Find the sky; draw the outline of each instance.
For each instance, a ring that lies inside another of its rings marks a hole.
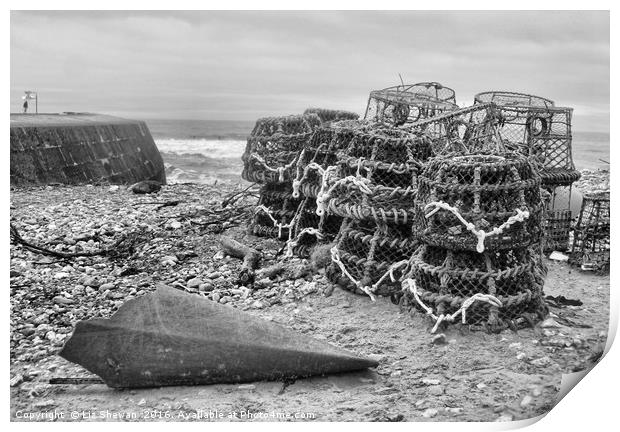
[[[20,110],[25,89],[39,92],[39,112],[78,111],[98,112],[138,119],[254,120],[264,116],[300,113],[307,107],[346,109],[363,114],[370,91],[399,84],[399,73],[406,83],[436,81],[454,89],[460,106],[471,105],[476,92],[500,90],[530,93],[554,100],[558,106],[574,107],[573,130],[609,132],[610,40],[609,12],[573,11],[490,12],[374,11],[104,11],[11,11],[10,74],[11,113]]]

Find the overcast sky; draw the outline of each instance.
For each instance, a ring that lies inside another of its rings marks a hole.
[[[349,109],[363,114],[369,91],[397,84],[399,72],[407,83],[436,80],[455,90],[459,104],[471,104],[476,93],[488,90],[505,90],[532,93],[555,100],[557,105],[575,107],[573,126],[577,130],[607,131],[609,127],[609,14],[605,12],[426,12],[422,11],[392,12],[196,12],[11,12],[11,112],[19,111],[24,90],[37,90],[40,95],[39,111],[93,111],[135,118],[169,118],[255,120],[259,116],[298,113],[310,106]]]

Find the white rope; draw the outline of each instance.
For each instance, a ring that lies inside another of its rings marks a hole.
[[[429,218],[441,209],[449,211],[454,214],[465,227],[476,236],[478,240],[476,250],[480,253],[484,252],[485,247],[484,242],[486,238],[492,236],[500,234],[507,228],[517,222],[522,222],[530,216],[529,211],[516,208],[516,215],[511,216],[508,220],[499,227],[494,228],[490,231],[486,232],[483,230],[476,230],[475,225],[472,223],[465,220],[460,213],[458,209],[442,201],[432,202],[425,206],[425,211],[429,208],[434,206],[435,208],[424,217]]]
[[[477,293],[463,301],[460,308],[457,311],[450,315],[445,314],[435,315],[432,308],[423,303],[417,290],[417,286],[415,280],[411,279],[405,279],[403,282],[403,290],[407,290],[412,293],[416,301],[426,312],[426,314],[435,320],[435,324],[431,331],[431,334],[436,332],[440,324],[444,321],[451,323],[460,315],[462,316],[462,324],[466,324],[466,316],[467,310],[471,305],[477,301],[485,302],[491,305],[491,306],[502,307],[502,304],[500,300],[494,296],[489,294]]]
[[[347,176],[338,180],[330,186],[328,190],[326,190],[329,178],[334,171],[332,168],[337,169],[337,166],[330,166],[325,172],[322,184],[316,200],[317,204],[316,214],[320,216],[324,214],[327,208],[326,202],[330,197],[333,191],[338,187],[345,184],[352,184],[358,187],[361,192],[368,195],[372,194],[372,191],[368,187],[370,180],[366,178],[354,176]]]
[[[282,234],[282,230],[285,228],[289,229],[289,238],[290,236],[290,230],[294,224],[295,218],[292,219],[290,223],[286,224],[279,223],[272,215],[272,211],[263,205],[258,205],[255,209],[255,214],[259,212],[259,211],[263,211],[272,221],[274,226],[278,228],[278,238],[280,238]]]
[[[269,166],[263,158],[257,154],[253,153],[249,156],[250,161],[254,159],[264,166],[264,168],[269,171],[278,173],[279,182],[282,183],[285,181],[284,177],[284,173],[294,165],[295,165],[299,157],[299,155],[295,158],[288,164],[282,167],[273,168]]]

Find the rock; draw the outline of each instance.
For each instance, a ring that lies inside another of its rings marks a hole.
[[[137,405],[139,406],[143,406],[146,405],[146,401],[145,398],[142,398],[138,403]]]
[[[512,343],[508,346],[510,347],[508,348],[515,349],[521,348],[522,345],[521,342],[514,342],[516,343]]]
[[[160,182],[151,180],[144,180],[146,181],[141,181],[129,186],[129,190],[136,194],[148,194],[157,192],[161,190],[162,185]]]
[[[531,404],[533,400],[532,396],[528,395],[526,395],[522,400],[520,403],[520,405],[523,409],[524,408]]]
[[[373,392],[373,394],[378,395],[389,395],[397,393],[399,393],[399,390],[395,388],[389,387],[384,387]]]
[[[427,408],[422,414],[423,417],[428,418],[433,418],[438,414],[438,410],[434,408]]]
[[[261,309],[265,307],[265,306],[260,300],[256,300],[253,304],[252,302],[252,307],[256,309]]]
[[[537,387],[532,390],[532,394],[534,397],[538,397],[541,396],[542,392],[542,389],[538,387]]]
[[[203,285],[203,281],[199,278],[191,278],[187,283],[187,287],[191,289],[195,289],[199,288],[202,283]]]
[[[178,259],[176,256],[172,256],[168,255],[169,256],[165,256],[160,259],[160,263],[163,265],[172,266],[176,265],[178,261]]]
[[[240,390],[255,390],[256,388],[257,387],[253,384],[241,384],[243,385],[239,385],[238,388]]]
[[[415,405],[416,408],[421,409],[426,404],[427,400],[423,399],[416,401],[414,405]]]
[[[24,380],[24,379],[23,375],[19,374],[16,375],[10,379],[10,385],[11,387],[15,387],[21,384]]]
[[[211,283],[201,283],[198,288],[200,292],[209,292],[213,290],[214,289],[214,285]]]
[[[444,410],[448,413],[458,415],[463,413],[463,408],[459,407],[445,407]]]
[[[482,383],[478,383],[476,386],[477,388],[481,390],[486,388],[487,386],[486,384]]]
[[[103,291],[114,289],[114,287],[115,287],[113,283],[105,283],[100,286],[99,289],[100,292],[105,292]]]
[[[496,422],[506,422],[513,421],[513,416],[510,414],[503,414],[494,421]]]
[[[546,356],[533,360],[529,362],[534,366],[540,367],[544,367],[548,366],[552,363],[551,359],[547,356]]]
[[[446,338],[445,334],[441,333],[434,336],[433,337],[431,341],[431,344],[436,345],[441,345],[446,344]]]
[[[442,386],[438,385],[430,385],[427,390],[428,394],[435,396],[440,396],[444,394],[444,389]]]
[[[54,276],[55,279],[62,279],[66,278],[70,276],[70,274],[66,272],[57,272],[59,273],[55,273]]]
[[[517,354],[516,359],[519,360],[524,360],[522,359],[526,358],[526,354],[523,352],[521,352]]]
[[[422,384],[429,386],[438,385],[440,384],[440,380],[438,379],[423,378],[421,381]]]
[[[34,403],[33,406],[37,408],[43,408],[50,407],[54,405],[55,405],[55,401],[52,399],[48,399],[50,400],[41,401]]]
[[[270,288],[273,284],[273,282],[268,278],[264,278],[257,281],[255,281],[254,286],[255,289],[265,289]]]
[[[75,303],[74,302],[74,301],[70,299],[68,299],[62,296],[56,296],[53,298],[53,302],[57,304],[67,305]]]
[[[82,285],[95,288],[98,288],[101,284],[96,277],[85,277],[81,282]]]
[[[215,302],[219,302],[220,300],[220,295],[217,293],[212,293],[211,296],[211,300]]]
[[[554,251],[549,255],[549,259],[556,261],[564,262],[568,261],[569,257],[566,255],[558,251]]]
[[[392,377],[400,377],[402,375],[402,371],[398,370],[397,371],[393,371],[390,375]]]
[[[561,328],[565,327],[558,323],[557,323],[553,317],[549,317],[540,323],[540,327],[543,328]]]
[[[119,190],[120,188],[121,187],[117,185],[113,185],[111,186],[110,186],[108,190],[111,192],[115,192]]]
[[[377,362],[380,363],[384,362],[387,358],[385,355],[381,354],[371,354],[365,357],[367,357],[367,358]]]

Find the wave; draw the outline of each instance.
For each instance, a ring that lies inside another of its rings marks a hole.
[[[161,139],[154,139],[160,152],[179,154],[200,154],[209,158],[218,159],[241,158],[246,146],[246,140],[240,140],[198,139],[159,138]]]

